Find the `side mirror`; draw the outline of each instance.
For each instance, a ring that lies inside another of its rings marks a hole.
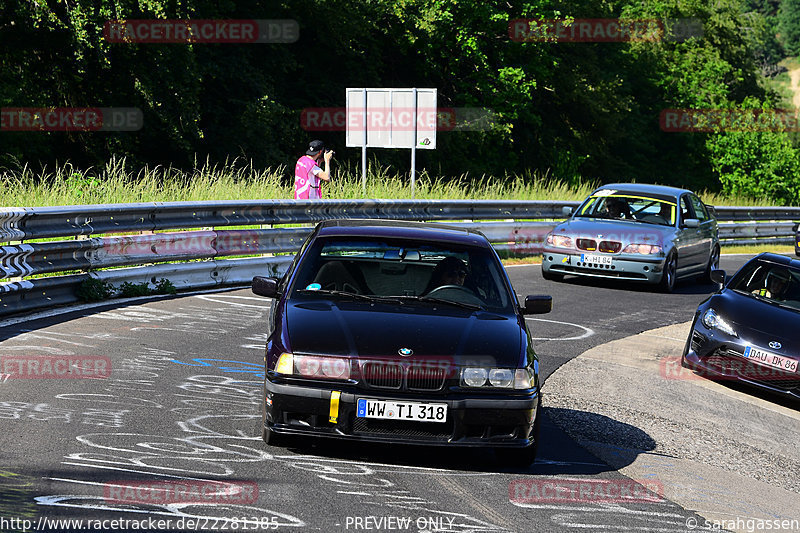
[[[683,222],[683,227],[690,228],[698,228],[700,223],[701,222],[697,219],[685,219]]]
[[[711,281],[720,285],[720,286],[724,286],[726,279],[726,271],[719,269],[713,269],[710,274]]]
[[[565,206],[563,207],[562,208],[562,215],[566,217],[570,217],[571,216],[573,212],[573,208],[569,206]]]
[[[545,314],[551,312],[552,308],[552,296],[548,295],[529,295],[525,297],[524,307],[520,309],[523,315],[534,314]]]
[[[272,277],[255,276],[252,281],[252,292],[257,295],[272,298],[276,298],[279,296],[278,289],[278,278]]]
[[[798,231],[798,227],[800,224],[797,224],[797,223],[792,226],[792,230],[793,232],[797,232]]]

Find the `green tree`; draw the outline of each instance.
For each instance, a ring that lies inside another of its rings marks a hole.
[[[777,17],[778,21],[778,28],[780,35],[780,39],[783,45],[790,54],[795,56],[800,55],[800,0],[782,0],[780,6]]]

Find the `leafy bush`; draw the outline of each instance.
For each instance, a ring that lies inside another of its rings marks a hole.
[[[800,184],[796,178],[800,173],[800,159],[786,132],[732,131],[710,135],[706,144],[711,155],[712,167],[721,182],[724,194],[757,198],[770,198],[783,205],[798,205],[800,201]]]
[[[173,283],[169,279],[165,278],[160,278],[156,284],[155,292],[158,294],[176,294],[177,290]]]
[[[146,296],[152,294],[152,290],[149,288],[149,284],[146,282],[136,284],[128,282],[123,282],[119,289],[119,297],[133,297]]]
[[[114,294],[114,289],[112,285],[102,280],[90,277],[83,281],[76,291],[78,298],[86,302],[91,302],[98,301],[110,298]]]

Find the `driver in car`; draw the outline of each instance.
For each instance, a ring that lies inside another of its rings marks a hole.
[[[467,266],[462,260],[456,257],[450,256],[441,260],[434,268],[431,279],[424,293],[426,294],[435,289],[442,286],[451,285],[463,286],[466,278],[469,273]]]
[[[772,299],[777,300],[781,300],[785,297],[789,284],[789,273],[785,271],[774,269],[768,273],[765,282],[765,287],[760,289],[755,289],[752,293]]]

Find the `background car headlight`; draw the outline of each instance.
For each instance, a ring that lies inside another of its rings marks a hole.
[[[495,387],[509,388],[512,386],[514,379],[514,373],[509,369],[491,369],[489,372],[489,383]]]
[[[629,244],[623,249],[623,253],[640,254],[648,255],[661,253],[662,249],[659,245],[641,244]]]
[[[551,233],[547,235],[546,242],[549,245],[556,247],[571,248],[572,246],[572,238],[562,235],[554,235]]]
[[[275,372],[280,374],[298,376],[306,378],[350,379],[350,363],[348,359],[343,358],[300,355],[296,355],[289,353],[282,353],[275,367]]]
[[[713,308],[709,308],[702,316],[702,322],[708,329],[717,329],[731,336],[738,336],[733,327],[717,314]]]
[[[484,385],[488,378],[488,371],[484,368],[466,368],[462,370],[462,384],[472,387],[480,387]]]

